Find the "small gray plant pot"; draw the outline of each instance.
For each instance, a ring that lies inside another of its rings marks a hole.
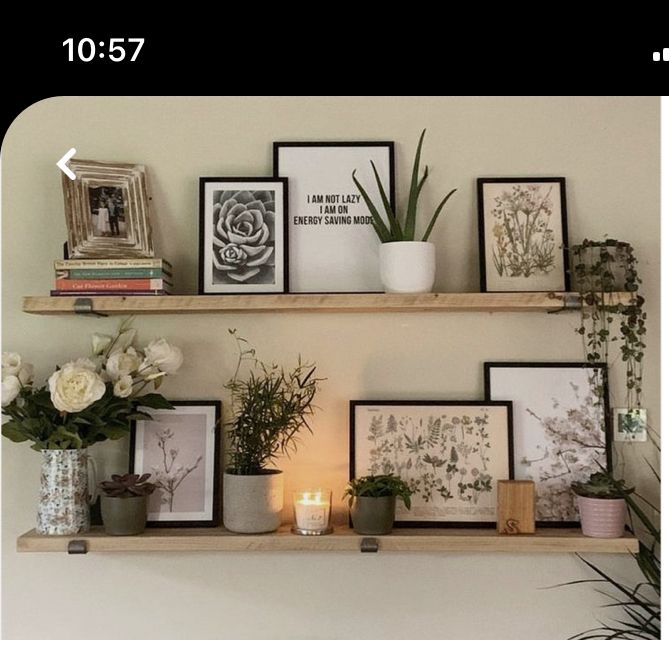
[[[283,507],[284,489],[284,477],[282,472],[278,470],[269,470],[265,473],[260,475],[238,475],[225,471],[224,476],[223,501],[223,519],[225,528],[232,532],[249,534],[273,532],[278,529],[281,524],[281,515]]]
[[[141,534],[145,530],[147,517],[147,496],[115,497],[101,495],[101,513],[105,531],[107,535],[124,536]]]
[[[353,528],[358,534],[369,535],[381,535],[391,533],[395,517],[396,497],[392,496],[384,497],[354,497],[353,503],[350,510]]]

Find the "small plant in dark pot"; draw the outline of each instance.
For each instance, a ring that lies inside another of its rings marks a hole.
[[[348,484],[343,497],[348,499],[353,528],[357,533],[367,535],[382,535],[391,532],[395,518],[396,504],[397,498],[401,498],[407,509],[411,508],[411,498],[412,490],[400,477],[390,474],[384,475],[371,475],[351,480]]]
[[[102,482],[98,485],[102,491],[101,500],[101,511],[105,532],[110,535],[134,535],[142,533],[146,527],[148,497],[156,488],[155,484],[147,482],[151,474],[127,474],[123,475],[112,475],[111,480]]]
[[[598,472],[591,475],[587,482],[576,482],[572,484],[572,489],[577,496],[583,534],[587,536],[599,538],[616,538],[623,535],[625,526],[626,508],[626,496],[634,492],[634,488],[626,488],[623,482],[615,479],[607,472]]]

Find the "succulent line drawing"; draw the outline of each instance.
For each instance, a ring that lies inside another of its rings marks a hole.
[[[547,274],[556,267],[555,255],[556,251],[555,231],[551,226],[551,217],[553,210],[551,194],[553,186],[537,184],[515,184],[510,191],[505,190],[493,198],[492,214],[494,221],[492,228],[493,242],[492,256],[495,268],[499,277],[528,277],[540,274]]]
[[[274,283],[275,196],[274,191],[264,190],[226,190],[214,194],[213,220],[214,228],[212,241],[213,251],[212,261],[214,277],[225,283],[245,284],[250,282],[256,284]]]
[[[528,474],[536,483],[537,507],[537,520],[578,521],[578,511],[571,488],[572,482],[587,480],[591,473],[606,465],[606,447],[604,421],[604,408],[594,391],[596,378],[594,373],[588,376],[589,386],[585,392],[575,382],[570,382],[569,386],[576,403],[575,407],[564,406],[558,399],[552,398],[553,413],[549,415],[539,415],[527,407],[525,411],[540,423],[546,441],[535,446],[535,455],[521,457],[520,464],[527,469]]]
[[[371,417],[366,434],[367,440],[370,444],[368,470],[370,474],[392,473],[398,475],[407,482],[414,493],[414,503],[419,504],[442,506],[450,503],[462,507],[468,505],[492,506],[493,478],[489,472],[490,464],[490,450],[489,413],[482,408],[474,415],[463,413],[458,415],[437,413],[424,417],[390,414],[378,414]]]
[[[191,465],[184,465],[178,462],[179,448],[173,447],[168,448],[170,440],[174,439],[175,433],[171,428],[165,428],[158,432],[154,433],[157,445],[162,453],[162,466],[154,465],[151,468],[154,478],[156,487],[160,490],[160,500],[162,505],[167,505],[169,512],[173,512],[175,496],[178,489],[188,475],[197,469],[203,458],[200,454]]]

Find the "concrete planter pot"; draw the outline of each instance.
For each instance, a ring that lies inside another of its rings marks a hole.
[[[147,496],[117,497],[102,495],[100,499],[102,519],[106,535],[125,536],[141,534],[145,530],[147,517],[147,507],[148,501]]]
[[[435,282],[436,266],[436,256],[434,244],[420,241],[383,242],[380,246],[380,277],[386,293],[422,293],[431,292]]]
[[[232,532],[241,533],[264,533],[276,531],[281,524],[281,513],[283,508],[284,492],[284,477],[282,471],[270,470],[260,475],[238,475],[226,471],[224,475],[223,498],[223,520],[225,528]]]
[[[582,531],[585,536],[600,538],[617,538],[622,536],[624,532],[626,513],[626,501],[622,498],[605,499],[601,498],[591,498],[577,495],[577,500],[580,514]]]
[[[369,535],[381,535],[390,533],[395,519],[396,497],[392,496],[378,497],[359,497],[354,497],[350,511],[353,527],[358,534]]]

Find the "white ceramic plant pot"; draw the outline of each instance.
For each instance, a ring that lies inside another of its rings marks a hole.
[[[386,292],[391,293],[424,293],[432,291],[435,282],[436,266],[435,247],[433,243],[418,241],[385,242],[380,245],[380,274],[382,283]]]
[[[577,500],[580,514],[582,531],[585,536],[599,538],[617,538],[623,536],[627,510],[625,498],[614,498],[606,499],[577,496]]]
[[[283,507],[284,486],[283,473],[279,471],[273,471],[260,475],[239,475],[224,472],[223,519],[225,528],[235,533],[263,533],[275,531],[281,524],[281,514]]]

